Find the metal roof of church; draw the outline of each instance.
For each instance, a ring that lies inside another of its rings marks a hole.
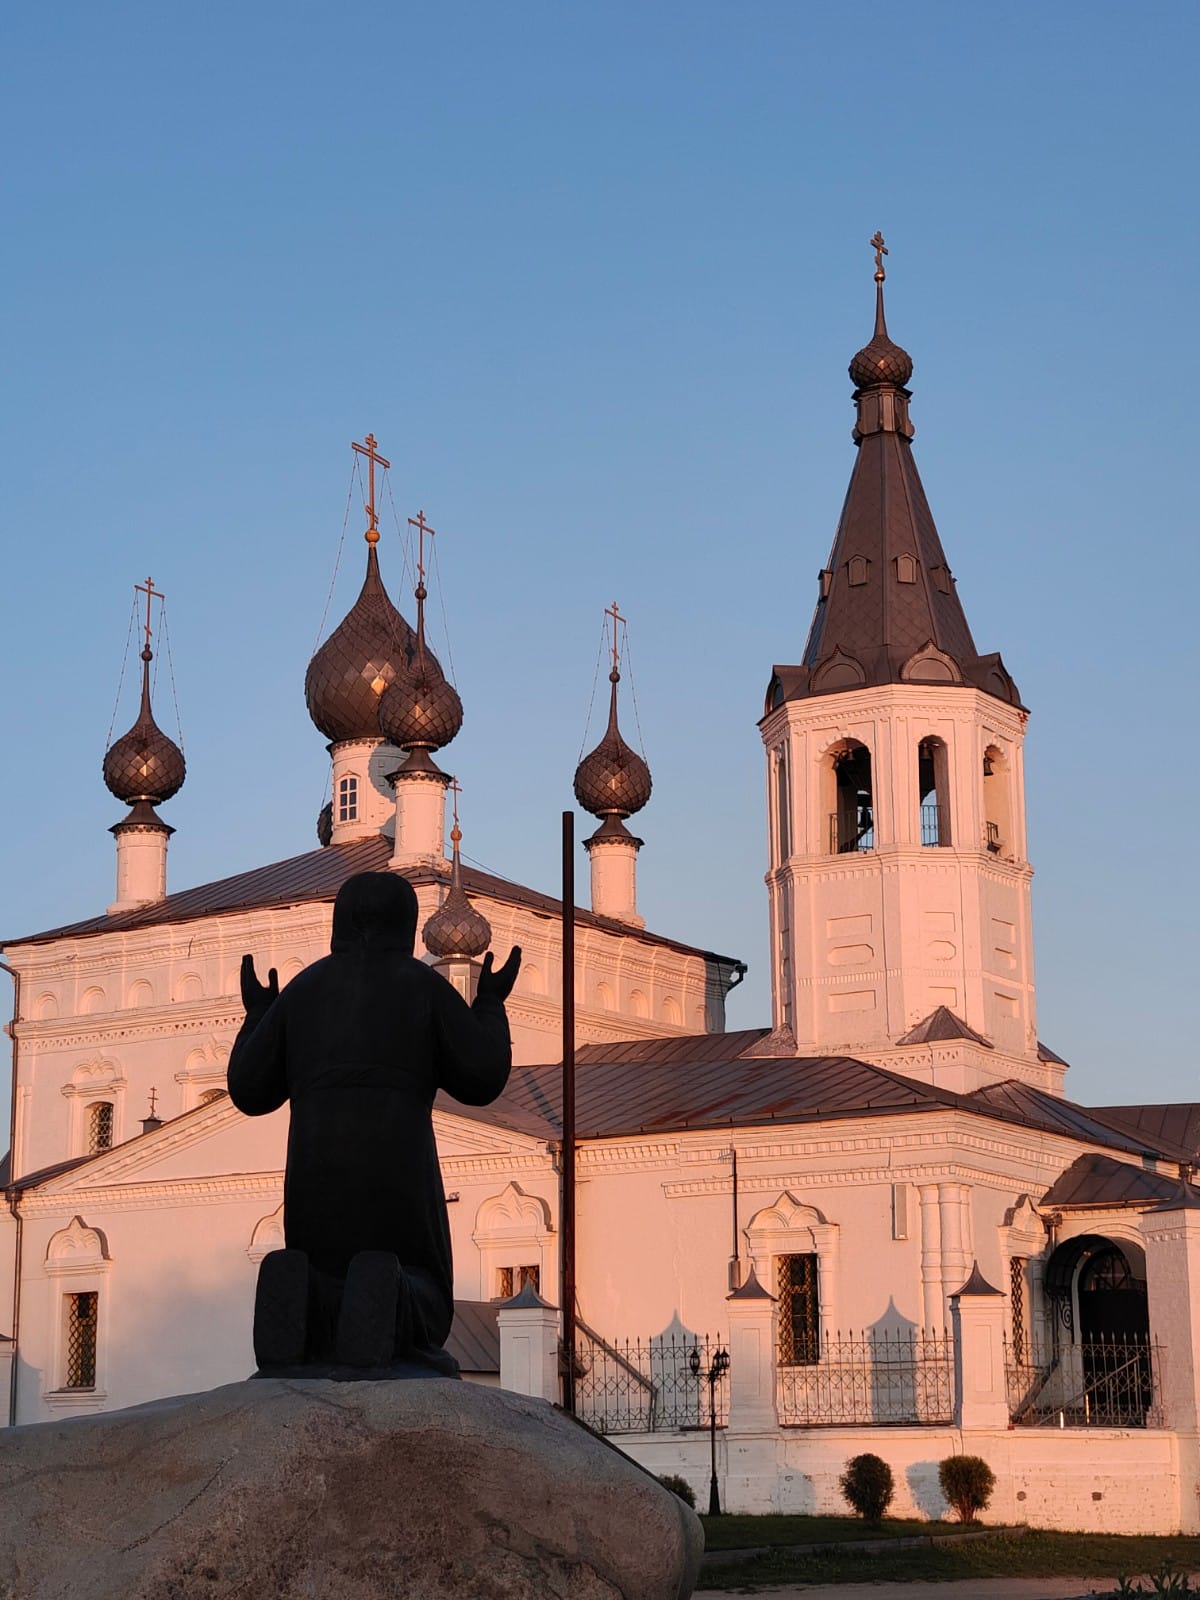
[[[1120,1105],[1095,1108],[1095,1114],[1137,1133],[1141,1137],[1156,1144],[1166,1142],[1186,1153],[1184,1159],[1194,1162],[1200,1159],[1200,1103],[1165,1103],[1157,1105]]]
[[[0,942],[2,948],[153,927],[238,911],[308,902],[332,902],[344,880],[359,872],[388,870],[393,848],[391,840],[381,834],[349,843],[332,845],[170,895],[158,902],[135,910],[97,916],[29,935]],[[468,892],[551,916],[561,915],[561,900],[485,871],[463,865],[462,884]],[[576,919],[581,926],[601,929],[732,966],[739,965],[735,959],[622,923],[577,906]],[[447,881],[431,868],[404,868],[402,873],[413,884]]]
[[[1137,1155],[1179,1157],[1177,1150],[1154,1143],[1054,1095],[1011,1080],[971,1094],[961,1094],[919,1082],[895,1072],[848,1057],[747,1057],[747,1053],[769,1030],[756,1030],[580,1046],[576,1060],[576,1123],[579,1138],[587,1140],[775,1123],[804,1123],[842,1118],[960,1110]],[[489,1107],[463,1107],[441,1095],[438,1109],[548,1141],[561,1137],[561,1064],[516,1067],[503,1094]]]
[[[1041,1204],[1048,1206],[1104,1207],[1146,1204],[1176,1198],[1180,1193],[1180,1181],[1171,1175],[1154,1173],[1138,1166],[1096,1153],[1089,1153],[1078,1158],[1055,1182],[1042,1198]]]

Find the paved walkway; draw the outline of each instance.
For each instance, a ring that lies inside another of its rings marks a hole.
[[[1116,1577],[1109,1579],[1020,1578],[937,1582],[884,1582],[861,1584],[807,1584],[757,1587],[752,1591],[741,1589],[697,1591],[696,1600],[740,1600],[748,1592],[758,1593],[768,1600],[1089,1600],[1092,1595],[1110,1593],[1117,1588]]]

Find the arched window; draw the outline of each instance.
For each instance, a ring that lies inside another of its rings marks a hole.
[[[111,1149],[113,1144],[114,1118],[114,1107],[111,1101],[98,1101],[88,1107],[87,1122],[87,1153],[91,1155],[97,1154]]]
[[[928,737],[921,740],[918,749],[918,778],[921,836],[922,846],[947,846],[951,843],[950,824],[948,753],[945,743],[937,737]]]
[[[997,746],[989,745],[985,750],[982,763],[985,825],[984,847],[990,852],[1012,854],[1009,769],[1006,758]]]
[[[866,746],[853,740],[848,739],[832,753],[834,808],[830,814],[830,853],[849,853],[873,849],[875,844],[873,788],[871,755]]]
[[[780,865],[787,861],[792,852],[791,837],[791,803],[787,745],[781,744],[771,751],[770,761],[773,793],[775,864]]]
[[[349,823],[358,820],[358,778],[353,774],[341,778],[338,784],[337,815],[339,823]]]

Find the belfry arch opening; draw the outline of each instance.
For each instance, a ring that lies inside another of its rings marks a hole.
[[[921,842],[923,846],[944,847],[951,843],[949,792],[949,755],[945,742],[939,738],[931,736],[921,739],[918,748],[918,795]]]
[[[995,854],[1012,852],[1011,787],[1008,760],[996,745],[988,745],[984,751],[982,764],[985,828],[984,844],[987,850]]]
[[[824,787],[829,830],[829,850],[831,854],[842,854],[874,849],[875,845],[875,816],[871,754],[868,748],[857,740],[845,739],[826,756],[826,781]]]

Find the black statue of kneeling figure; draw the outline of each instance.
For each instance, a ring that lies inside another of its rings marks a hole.
[[[265,1115],[292,1101],[284,1190],[285,1247],[261,1261],[255,1309],[254,1346],[260,1375],[355,1377],[426,1372],[457,1376],[457,1365],[443,1348],[454,1315],[451,1241],[431,1114],[438,1089],[466,1104],[487,1105],[503,1091],[512,1063],[505,1003],[520,969],[519,947],[498,970],[485,955],[473,1006],[414,953],[418,911],[416,893],[404,877],[384,872],[359,874],[344,882],[335,900],[330,954],[298,973],[281,994],[274,968],[265,987],[256,976],[252,955],[243,958],[241,980],[246,1017],[231,1054],[227,1082],[233,1103],[246,1115]]]

